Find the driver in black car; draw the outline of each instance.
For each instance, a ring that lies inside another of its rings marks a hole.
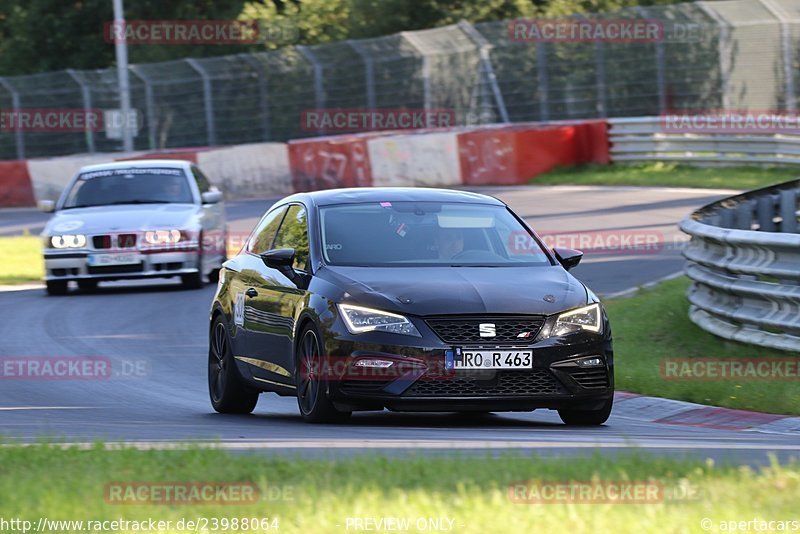
[[[451,259],[456,255],[463,251],[464,247],[464,237],[463,230],[456,228],[443,228],[439,227],[436,239],[436,243],[438,250],[439,259]]]

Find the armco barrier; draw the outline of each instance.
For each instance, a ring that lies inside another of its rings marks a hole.
[[[798,221],[800,214],[800,179],[746,193],[710,204],[695,212],[680,223],[681,230],[690,235],[691,240],[684,253],[688,261],[686,272],[693,282],[688,294],[691,320],[703,329],[723,338],[787,351],[800,352],[800,237]]]

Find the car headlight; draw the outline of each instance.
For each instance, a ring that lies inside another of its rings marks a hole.
[[[349,332],[353,334],[358,334],[373,331],[388,332],[421,337],[421,335],[413,324],[405,316],[364,307],[346,304],[339,304],[338,306],[342,317]]]
[[[541,339],[552,337],[562,336],[583,331],[598,333],[602,332],[602,315],[599,302],[587,306],[561,313],[555,320],[546,325],[539,337]]]
[[[182,235],[179,230],[155,230],[145,232],[145,242],[152,245],[158,245],[178,243],[181,239]]]
[[[57,249],[78,248],[83,248],[86,244],[86,236],[81,234],[67,234],[63,235],[54,235],[49,238],[50,246]]]

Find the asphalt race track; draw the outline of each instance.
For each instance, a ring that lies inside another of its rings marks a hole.
[[[613,415],[605,427],[584,429],[566,427],[550,412],[467,416],[443,414],[358,413],[343,427],[302,424],[294,399],[264,394],[253,416],[225,416],[213,413],[207,396],[206,378],[208,310],[214,287],[184,292],[172,281],[150,285],[116,283],[103,285],[95,294],[74,292],[66,297],[46,297],[42,288],[0,292],[5,317],[0,326],[0,357],[84,356],[102,358],[111,365],[112,374],[102,379],[64,380],[0,379],[0,434],[22,441],[50,438],[70,442],[85,442],[100,439],[160,447],[180,439],[216,442],[230,449],[254,449],[284,454],[345,454],[376,449],[398,454],[413,450],[435,453],[459,450],[467,454],[511,449],[545,455],[585,454],[596,448],[608,454],[635,447],[662,454],[692,454],[749,463],[766,463],[771,451],[780,459],[800,456],[800,440],[795,436],[654,424]],[[682,268],[679,246],[682,239],[674,224],[694,208],[727,194],[719,191],[635,188],[534,187],[483,189],[503,199],[543,234],[578,232],[640,232],[661,236],[662,246],[646,252],[588,251],[584,262],[574,273],[602,296],[613,294],[673,274]],[[232,232],[247,232],[271,202],[245,201],[229,204],[229,219]],[[33,228],[43,220],[25,210],[11,210],[0,214],[0,233],[16,233],[23,224]]]

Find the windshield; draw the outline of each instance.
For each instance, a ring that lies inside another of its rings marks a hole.
[[[329,265],[366,266],[495,266],[552,265],[539,243],[505,207],[462,203],[422,202],[375,202],[321,207],[320,212],[321,232],[324,258]]]
[[[118,204],[171,203],[193,203],[193,198],[189,183],[183,170],[171,168],[130,168],[95,171],[81,174],[70,190],[64,205],[63,209]]]

